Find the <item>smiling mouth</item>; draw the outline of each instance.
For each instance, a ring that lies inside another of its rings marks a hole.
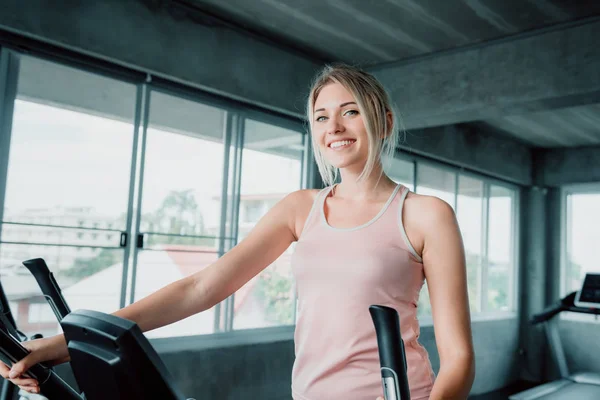
[[[356,140],[342,140],[344,141],[339,141],[333,142],[327,146],[334,150],[339,150],[344,149],[350,146],[356,142]]]

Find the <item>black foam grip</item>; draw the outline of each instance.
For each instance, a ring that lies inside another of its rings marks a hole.
[[[57,317],[59,321],[71,312],[71,311],[66,301],[62,295],[60,288],[53,275],[50,271],[44,260],[39,258],[23,261],[23,264],[32,274],[35,278],[38,284]]]
[[[396,377],[398,381],[399,397],[396,399],[385,399],[388,400],[410,400],[410,392],[408,383],[406,359],[404,345],[401,335],[399,319],[397,311],[389,307],[378,305],[371,305],[369,309],[376,331],[381,369],[382,378]]]

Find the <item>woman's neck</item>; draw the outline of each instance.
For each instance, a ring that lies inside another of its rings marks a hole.
[[[343,197],[350,197],[357,200],[367,200],[378,199],[385,196],[398,185],[388,177],[382,170],[381,166],[376,166],[369,175],[358,181],[359,173],[352,173],[346,170],[340,170],[341,182],[334,189],[334,194]]]

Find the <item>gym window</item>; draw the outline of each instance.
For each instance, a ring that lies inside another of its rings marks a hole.
[[[419,159],[411,159],[401,154],[386,169],[392,179],[405,185],[417,193],[435,196],[447,202],[455,211],[460,228],[465,248],[470,309],[473,316],[512,315],[516,310],[516,295],[518,263],[518,190],[516,186],[478,175],[470,174],[458,169]],[[431,308],[426,282],[419,297],[418,316],[424,325],[431,323]]]
[[[307,142],[302,122],[174,84],[95,70],[1,49],[1,58],[10,61],[11,68],[0,80],[0,86],[13,87],[0,114],[12,117],[12,124],[0,134],[0,151],[6,164],[0,163],[0,245],[0,274],[5,288],[11,288],[9,299],[19,326],[25,327],[26,334],[38,333],[32,321],[42,321],[45,336],[60,331],[60,325],[49,316],[43,305],[26,306],[41,293],[21,262],[30,258],[43,257],[54,272],[71,309],[91,309],[110,313],[210,264],[242,240],[270,207],[287,193],[308,186],[306,167]],[[253,328],[254,332],[284,326],[287,333],[295,320],[295,296],[289,264],[290,249],[271,266],[228,299],[206,311],[179,322],[147,333],[150,338],[215,334]]]
[[[583,185],[574,185],[563,188],[562,192],[561,265],[561,297],[580,289],[586,273],[591,272],[600,272],[600,247],[597,240],[600,236],[600,188],[600,184],[585,184]]]

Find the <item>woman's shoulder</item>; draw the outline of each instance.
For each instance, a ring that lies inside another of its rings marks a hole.
[[[287,201],[296,208],[296,207],[301,206],[311,205],[315,201],[316,197],[321,191],[320,189],[301,189],[290,193],[287,197]]]
[[[447,202],[437,197],[428,195],[418,194],[411,191],[406,196],[402,212],[402,218],[404,227],[408,235],[415,243],[415,248],[419,254],[423,247],[425,238],[429,236],[442,226],[446,225],[456,225],[456,218],[454,210]]]
[[[312,207],[317,197],[321,190],[317,189],[301,189],[290,193],[284,197],[281,201],[282,204],[290,214],[294,216],[295,219],[305,219]]]
[[[409,191],[406,197],[404,206],[411,215],[415,215],[419,217],[419,219],[435,219],[453,217],[454,215],[454,209],[445,201],[440,198],[435,196],[419,194]]]
[[[302,230],[318,195],[323,189],[302,189],[293,192],[288,195],[285,200],[289,209],[293,216],[294,234],[296,238],[299,238]]]

